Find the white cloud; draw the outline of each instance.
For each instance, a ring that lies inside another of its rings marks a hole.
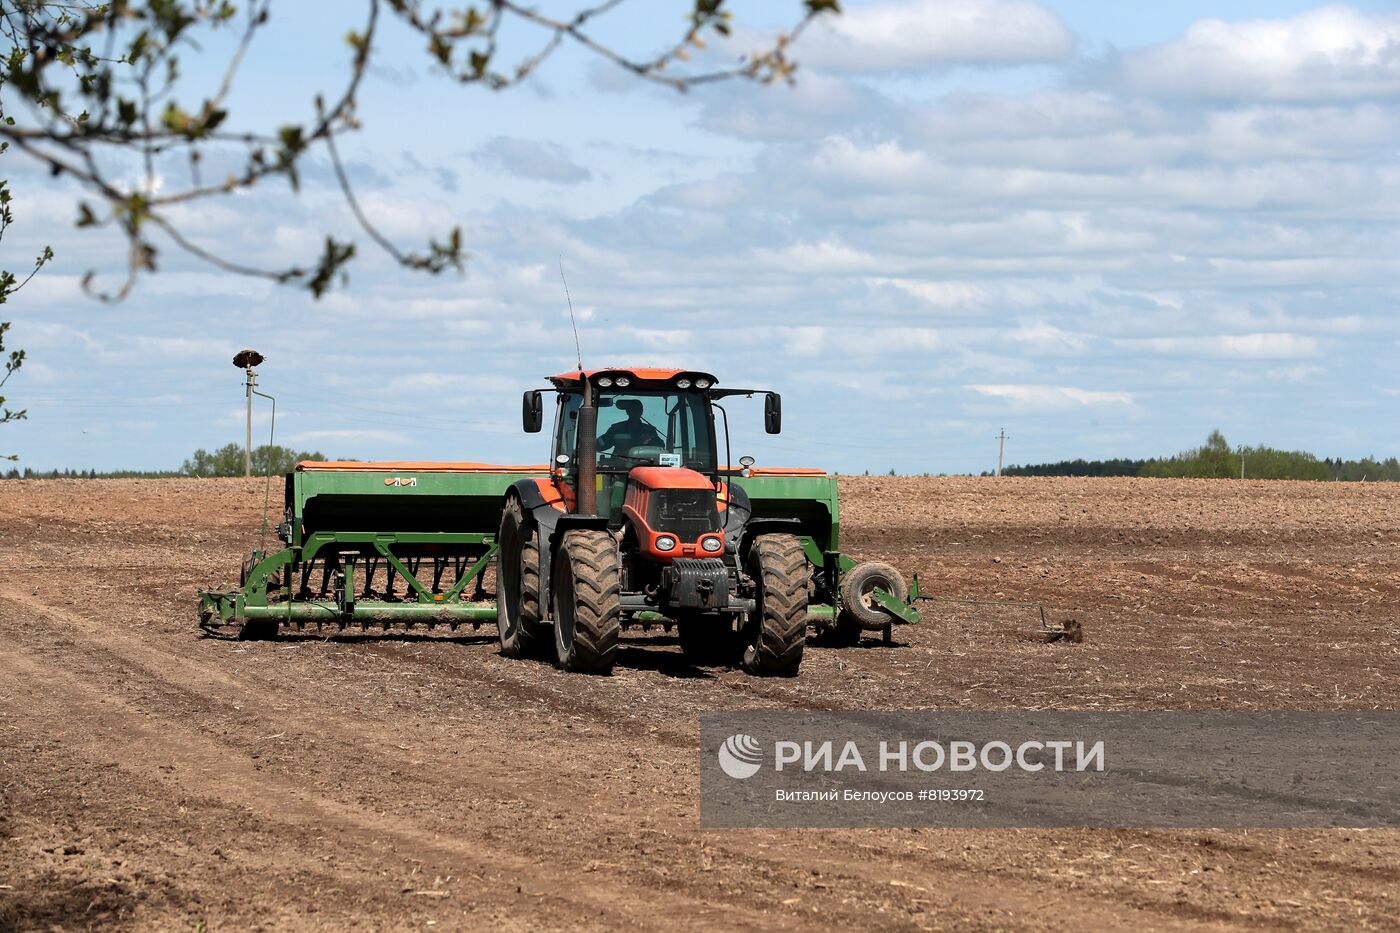
[[[496,136],[484,143],[471,154],[475,160],[498,170],[524,179],[565,184],[575,184],[590,180],[593,174],[571,158],[563,147],[553,143],[501,136]]]
[[[1317,356],[1320,351],[1318,338],[1287,333],[1254,333],[1241,335],[1219,335],[1203,337],[1162,337],[1126,339],[1115,341],[1120,347],[1170,355],[1189,355],[1226,358],[1253,359],[1297,359]]]
[[[1333,5],[1311,10],[1290,18],[1231,22],[1209,18],[1192,24],[1181,37],[1164,44],[1124,55],[1122,66],[1128,86],[1136,91],[1170,97],[1241,98],[1306,101],[1400,95],[1400,14],[1367,14],[1347,6]]]
[[[963,387],[979,394],[1007,401],[1020,408],[1061,408],[1077,406],[1098,406],[1111,405],[1134,406],[1133,394],[1125,391],[1102,391],[1050,385],[1016,384],[971,384]]]
[[[1021,326],[1007,335],[1009,339],[1040,353],[1078,353],[1084,351],[1088,345],[1085,335],[1065,331],[1045,321],[1035,321]]]
[[[347,441],[364,442],[407,443],[409,438],[400,432],[368,429],[325,429],[304,431],[291,435],[288,440],[294,443],[311,443],[325,441]]]
[[[796,53],[802,62],[821,67],[868,72],[910,71],[959,65],[995,65],[1066,60],[1075,50],[1075,37],[1055,13],[1038,4],[1024,0],[907,0],[850,7],[840,16],[820,20],[802,40]]]

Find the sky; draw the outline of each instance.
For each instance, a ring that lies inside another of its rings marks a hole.
[[[341,143],[366,212],[400,246],[412,249],[460,224],[471,256],[464,275],[427,276],[396,268],[356,231],[323,159],[310,161],[300,196],[278,183],[197,205],[178,215],[187,235],[235,260],[273,265],[313,260],[327,231],[360,243],[348,284],[324,298],[219,271],[164,248],[161,269],[116,306],[83,295],[83,273],[119,282],[126,246],[109,232],[73,229],[79,190],[6,153],[16,221],[0,246],[3,267],[24,268],[45,243],[57,259],[2,310],[29,359],[3,392],[29,419],[0,428],[0,449],[34,468],[175,469],[192,451],[242,440],[242,375],[229,361],[245,345],[265,354],[259,386],[277,397],[276,442],[341,458],[542,461],[548,441],[519,430],[519,393],[574,365],[574,344],[558,264],[567,270],[586,365],[666,365],[715,372],[722,384],[771,388],[784,394],[784,434],[764,435],[759,401],[732,403],[733,456],[847,472],[960,473],[993,469],[1003,428],[1007,463],[1174,454],[1220,428],[1230,440],[1346,457],[1400,455],[1394,410],[1400,399],[1400,280],[1400,4],[1032,2],[1028,0],[874,0],[810,30],[792,50],[800,65],[794,87],[731,82],[682,93],[643,83],[579,49],[565,48],[524,85],[504,92],[458,86],[435,72],[416,37],[395,23],[382,33],[360,106],[363,130]],[[365,14],[357,3],[282,2],[242,68],[229,123],[248,129],[306,117],[315,94],[338,88],[349,58],[343,37]],[[685,2],[632,0],[599,21],[599,35],[629,53],[653,52],[680,34]],[[754,47],[797,18],[798,2],[735,3],[736,36],[708,49],[716,61]],[[227,50],[216,37],[187,62],[182,95],[196,101],[216,83]],[[271,412],[260,402],[254,430],[265,441]],[[532,37],[510,33],[507,53]]]

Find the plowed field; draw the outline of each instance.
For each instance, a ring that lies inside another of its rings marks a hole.
[[[0,929],[441,929],[713,928],[1050,929],[1393,928],[1400,894],[1400,833],[1388,831],[702,831],[698,826],[698,713],[729,708],[1371,709],[1400,704],[1400,486],[1210,481],[843,478],[843,550],[918,573],[924,590],[954,596],[1037,600],[1084,625],[1081,646],[1028,641],[1036,619],[1026,611],[945,604],[929,611],[924,625],[896,630],[896,647],[810,648],[798,680],[759,680],[728,669],[689,667],[669,636],[629,635],[612,678],[589,678],[498,656],[493,626],[452,637],[403,634],[249,642],[205,638],[195,625],[195,589],[232,581],[261,524],[262,484],[236,480],[0,482]]]

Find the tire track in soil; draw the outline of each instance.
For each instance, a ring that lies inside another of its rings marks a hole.
[[[48,734],[62,735],[70,747],[81,749],[90,760],[115,761],[116,767],[150,779],[149,761],[170,762],[156,772],[166,796],[206,798],[247,811],[262,819],[320,835],[335,834],[338,844],[371,853],[389,848],[396,857],[469,870],[502,891],[524,880],[531,887],[542,883],[535,861],[477,840],[455,841],[393,817],[353,810],[334,798],[325,802],[259,773],[249,761],[200,732],[163,719],[157,729],[146,716],[98,687],[12,651],[0,657],[0,666],[12,688],[25,693],[26,721]],[[725,905],[678,897],[657,905],[646,888],[629,892],[625,883],[603,890],[565,884],[537,893],[568,917],[594,917],[607,926],[683,923],[692,928],[729,929],[745,917],[740,910]],[[122,757],[132,750],[140,750],[136,759]]]
[[[46,681],[49,694],[70,698],[67,710],[91,710],[105,698],[102,717],[87,719],[89,735],[120,735],[120,747],[142,747],[152,758],[177,762],[177,775],[161,774],[189,796],[209,795],[210,786],[218,789],[213,798],[226,805],[246,808],[261,818],[273,817],[264,801],[277,800],[275,819],[325,829],[328,824],[359,849],[372,850],[391,838],[397,856],[442,863],[444,873],[460,873],[464,853],[473,873],[508,865],[511,871],[490,876],[499,885],[539,879],[537,862],[479,844],[445,844],[435,832],[398,818],[345,811],[339,803],[330,807],[253,767],[246,733],[278,728],[277,721],[251,722],[246,712],[269,700],[267,683],[249,683],[228,673],[222,666],[193,659],[80,614],[56,607],[13,587],[0,585],[0,599],[61,624],[54,627],[85,642],[89,652],[110,655],[130,665],[106,674],[127,679],[136,674],[158,689],[161,704],[187,721],[207,723],[199,732],[164,720],[159,736],[140,721],[151,714],[67,672],[60,676],[28,659],[30,680]],[[839,838],[820,846],[804,846],[800,864],[846,880],[846,890],[833,892],[822,913],[829,923],[845,913],[853,923],[888,909],[892,865],[915,877],[936,872],[944,889],[921,899],[912,895],[921,888],[911,882],[906,897],[967,917],[1043,909],[1053,903],[1058,921],[1079,926],[1121,925],[1142,917],[1142,910],[1071,898],[1033,879],[1004,877],[993,892],[979,879],[979,868],[962,868],[954,859],[935,859],[933,863],[902,857],[871,867],[851,863]],[[693,842],[677,845],[668,860],[681,864],[694,859],[697,843],[724,861],[728,873],[779,880],[791,875],[791,845],[785,846],[785,858],[769,857],[695,830],[693,822],[675,821],[662,832],[690,834]],[[401,746],[343,726],[333,717],[316,717],[316,734],[337,739],[336,759],[342,768],[353,763],[346,750],[375,758],[368,771],[402,761]],[[755,925],[751,912],[717,909],[715,899],[691,896],[665,878],[656,879],[687,924]],[[558,907],[587,907],[645,927],[668,919],[668,914],[643,905],[654,901],[655,889],[633,886],[632,908],[620,910],[616,889],[608,897],[572,900],[573,894],[559,895]],[[471,783],[470,793],[490,796],[519,770],[533,770],[530,762],[517,761],[509,771],[481,761],[470,775],[454,774],[454,784]],[[675,766],[691,768],[697,733],[677,731],[664,736],[676,754]],[[237,710],[237,730],[227,743],[210,736],[209,726]],[[1157,929],[1196,929],[1149,906],[1144,911]],[[590,821],[611,824],[613,833],[626,833],[626,817],[593,811]],[[424,770],[441,774],[461,762],[439,759]],[[587,703],[576,710],[602,721],[605,707]],[[216,683],[224,695],[215,701],[197,688]],[[106,744],[87,746],[91,756],[112,756]],[[539,804],[536,797],[527,796],[514,803]],[[865,893],[852,908],[852,890]],[[800,919],[793,917],[777,925],[783,928]],[[400,646],[386,643],[375,648],[394,649]],[[130,728],[113,728],[125,720]]]

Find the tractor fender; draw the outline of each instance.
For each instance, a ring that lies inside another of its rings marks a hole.
[[[751,501],[746,491],[735,483],[730,482],[723,485],[724,507],[721,513],[721,529],[725,538],[725,552],[732,555],[738,555],[744,539],[746,529],[752,517],[752,508]]]
[[[752,519],[745,524],[740,545],[737,553],[741,561],[745,558],[755,539],[760,535],[772,533],[784,533],[800,536],[802,529],[802,522],[796,518],[766,518]]]
[[[541,481],[528,479],[516,482],[506,494],[506,502],[512,497],[518,498],[524,510],[535,522],[540,543],[539,552],[540,609],[541,621],[548,621],[552,604],[552,569],[553,561],[565,531],[577,528],[607,530],[608,522],[605,516],[585,516],[560,510],[558,503],[563,501],[550,484],[549,491],[555,495],[548,497]]]

